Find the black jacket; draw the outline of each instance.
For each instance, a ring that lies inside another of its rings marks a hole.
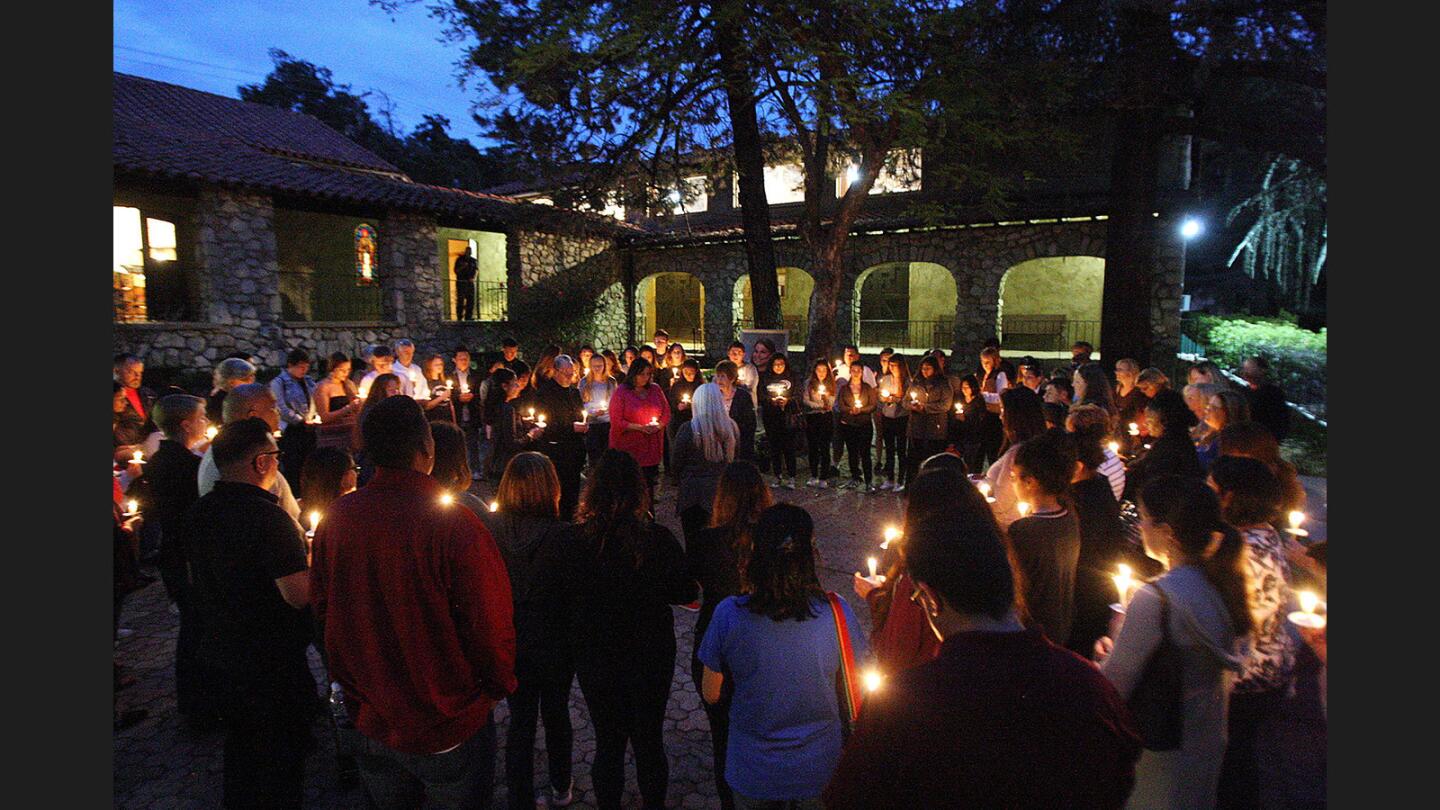
[[[563,540],[570,525],[556,519],[492,513],[486,511],[480,515],[495,540],[506,566],[513,596],[517,656],[563,657],[568,660],[570,620],[565,579]]]

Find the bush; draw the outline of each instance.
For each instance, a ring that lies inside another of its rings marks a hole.
[[[1252,316],[1232,316],[1194,315],[1185,320],[1186,333],[1205,347],[1207,358],[1236,373],[1246,356],[1261,355],[1271,363],[1273,380],[1284,389],[1288,400],[1303,406],[1324,419],[1327,381],[1327,329],[1314,332],[1300,328],[1287,318],[1264,318]]]

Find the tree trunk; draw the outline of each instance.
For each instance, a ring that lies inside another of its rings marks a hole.
[[[716,39],[731,123],[734,155],[738,177],[744,244],[749,274],[755,328],[779,329],[784,328],[768,206],[764,185],[764,156],[755,106],[754,85],[746,62],[741,52],[742,35],[736,16],[738,4],[730,3],[717,19]]]
[[[829,244],[813,253],[811,272],[814,282],[808,313],[808,333],[806,341],[807,371],[816,362],[822,360],[829,362],[838,338],[837,322],[839,293],[844,276],[843,267],[838,250],[831,250]]]
[[[1152,364],[1153,331],[1150,317],[1154,254],[1156,243],[1156,182],[1160,136],[1158,112],[1153,110],[1122,110],[1118,121],[1112,165],[1101,317],[1101,353],[1107,361],[1131,357],[1143,368]]]

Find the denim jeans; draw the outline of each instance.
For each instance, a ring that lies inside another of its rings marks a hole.
[[[489,808],[493,797],[496,753],[496,734],[492,716],[487,716],[485,725],[457,748],[443,753],[422,755],[399,752],[361,733],[355,761],[368,794],[376,809],[383,810],[421,807],[438,809],[463,808],[467,810]]]

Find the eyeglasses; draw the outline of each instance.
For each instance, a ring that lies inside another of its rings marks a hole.
[[[278,449],[273,451],[265,451],[257,454],[256,457],[257,461],[261,457],[269,455],[275,455],[277,461],[284,457],[284,451]]]

